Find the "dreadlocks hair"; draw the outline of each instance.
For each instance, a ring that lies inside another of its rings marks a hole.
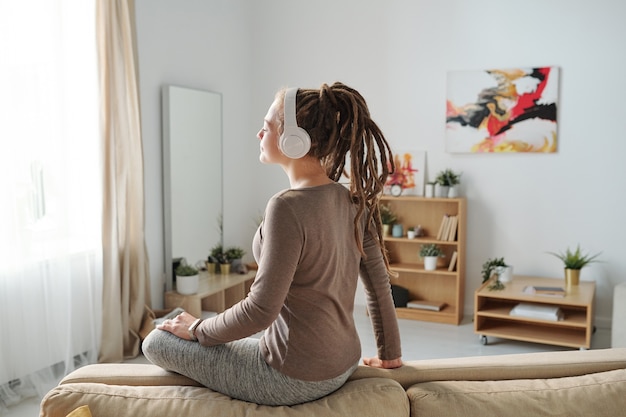
[[[371,117],[365,100],[359,92],[339,82],[330,85],[324,84],[318,89],[299,89],[296,99],[296,117],[298,126],[306,130],[311,138],[311,148],[308,155],[319,159],[329,178],[338,183],[343,174],[350,179],[349,189],[352,200],[357,206],[357,213],[354,220],[354,233],[358,249],[364,254],[358,226],[363,215],[367,215],[366,232],[373,233],[380,248],[388,271],[390,271],[388,257],[383,244],[379,202],[387,177],[396,170],[390,147],[383,134]],[[277,93],[276,97],[283,103],[286,88]],[[279,121],[281,132],[284,122],[284,108]],[[345,163],[349,154],[349,168]]]

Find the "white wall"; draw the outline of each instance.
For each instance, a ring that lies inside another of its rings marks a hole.
[[[626,40],[626,4],[618,0],[529,0],[520,4],[493,0],[392,0],[368,3],[366,8],[360,0],[306,2],[289,0],[240,1],[212,0],[136,0],[146,175],[147,226],[153,278],[160,278],[162,266],[162,213],[160,207],[160,122],[158,88],[162,83],[173,82],[220,91],[224,94],[225,168],[225,242],[249,247],[253,220],[269,196],[287,185],[279,169],[258,164],[258,145],[254,136],[277,88],[287,84],[314,88],[323,82],[342,81],[360,90],[370,105],[371,113],[395,148],[427,150],[427,178],[446,167],[462,173],[462,193],[468,200],[468,231],[466,313],[471,315],[474,289],[480,285],[480,267],[487,258],[504,256],[519,274],[561,277],[562,263],[546,253],[578,244],[590,252],[602,252],[602,262],[583,269],[582,279],[597,281],[596,324],[608,327],[612,309],[612,287],[625,279],[620,272],[625,270],[622,210],[626,205],[624,156],[626,141],[620,127],[623,94],[626,90],[624,45]],[[559,107],[559,151],[553,155],[450,155],[444,151],[445,71],[553,65],[561,67],[561,91]],[[158,285],[152,293],[156,303],[162,298]]]

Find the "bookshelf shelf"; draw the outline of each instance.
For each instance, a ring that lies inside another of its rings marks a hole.
[[[445,303],[444,307],[438,311],[400,307],[396,309],[397,316],[401,318],[459,325],[463,317],[465,266],[466,202],[465,198],[428,198],[413,196],[383,196],[380,202],[390,206],[405,230],[409,227],[421,226],[423,235],[414,239],[386,236],[384,241],[390,257],[391,269],[399,275],[391,278],[392,284],[406,288],[409,293],[409,299]],[[445,255],[440,259],[435,271],[425,271],[423,261],[419,256],[420,245],[434,243],[441,247]],[[452,232],[449,227],[445,238],[438,239],[445,215],[455,218]],[[450,261],[456,251],[456,260],[453,268],[449,271]]]

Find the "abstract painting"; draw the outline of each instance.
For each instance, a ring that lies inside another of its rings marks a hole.
[[[394,151],[393,155],[395,167],[395,172],[389,176],[385,185],[385,193],[389,195],[391,186],[397,184],[402,186],[402,195],[409,195],[424,196],[425,164],[426,151]]]
[[[494,69],[477,71],[448,71],[447,82],[446,136],[446,151],[452,153],[540,152],[552,153],[557,151],[557,113],[559,82],[559,67],[539,67],[529,68]]]

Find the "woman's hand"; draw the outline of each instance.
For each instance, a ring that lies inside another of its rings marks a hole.
[[[390,360],[382,360],[377,357],[373,357],[371,358],[364,358],[363,361],[364,365],[377,368],[389,369],[400,368],[403,364],[401,358],[398,358]]]
[[[180,338],[187,340],[191,340],[189,334],[188,329],[196,319],[195,317],[190,314],[186,312],[182,312],[182,313],[176,316],[175,318],[166,320],[162,323],[156,326],[157,329],[167,331],[175,335]]]

